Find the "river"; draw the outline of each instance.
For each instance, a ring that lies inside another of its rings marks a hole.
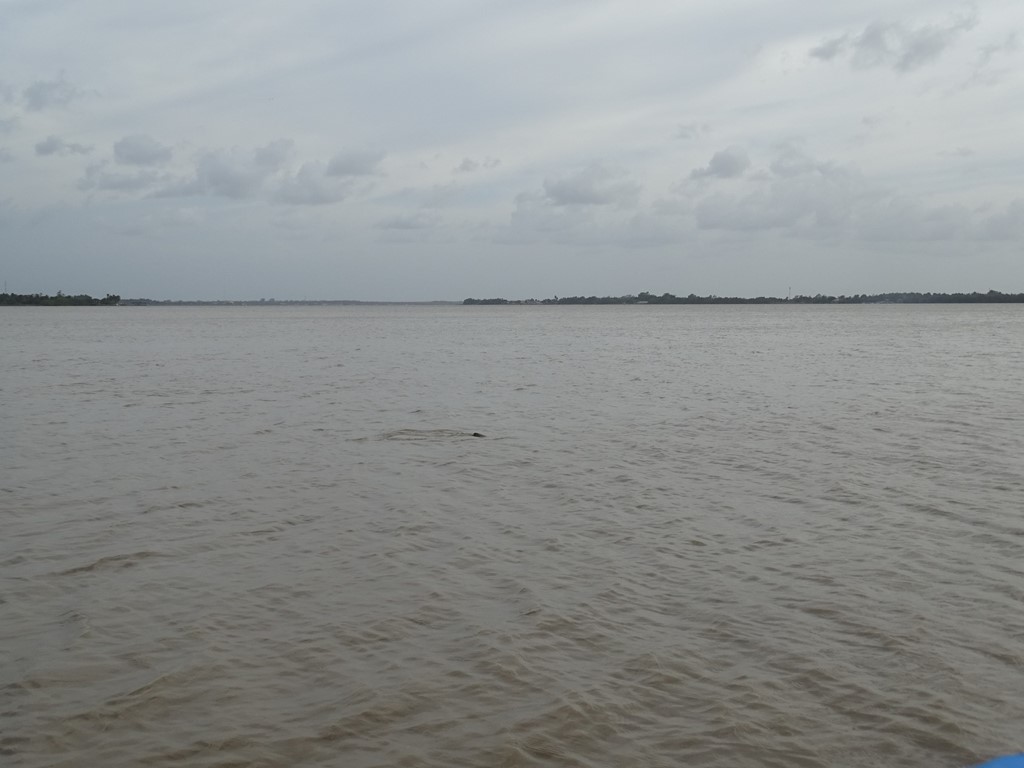
[[[16,768],[167,766],[437,766],[696,766],[712,768],[958,767],[1024,747],[1024,311],[1019,305],[838,306],[357,306],[0,308],[0,586],[0,761]]]

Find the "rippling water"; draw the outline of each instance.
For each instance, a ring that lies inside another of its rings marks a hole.
[[[0,311],[0,526],[0,762],[14,766],[787,766],[958,766],[1024,747],[1024,316],[1017,306],[610,307],[23,308]]]

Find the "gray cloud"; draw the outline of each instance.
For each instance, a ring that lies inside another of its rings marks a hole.
[[[421,213],[415,214],[401,214],[385,218],[377,222],[375,227],[379,229],[392,230],[419,230],[433,228],[437,222],[437,217]]]
[[[156,193],[156,197],[197,196],[205,195],[233,199],[264,199],[272,202],[304,206],[319,206],[335,203],[347,197],[353,188],[354,181],[350,176],[331,172],[330,166],[320,162],[305,162],[293,173],[289,168],[289,162],[294,150],[294,142],[289,139],[278,139],[248,152],[236,149],[204,151],[197,159],[193,176],[168,183]],[[149,146],[147,142],[142,144],[144,148]]]
[[[572,247],[584,246],[595,249],[616,248],[645,248],[658,247],[681,242],[689,238],[693,231],[691,221],[677,215],[652,214],[646,211],[604,206],[567,205],[555,207],[543,192],[531,192],[518,195],[507,227],[494,231],[494,242],[512,244],[542,243]]]
[[[330,176],[366,176],[379,174],[379,167],[385,156],[384,152],[364,151],[340,152],[332,158],[327,167],[326,173]]]
[[[11,162],[14,160],[14,156],[7,148],[0,147],[0,162]]]
[[[901,23],[871,22],[859,34],[849,33],[823,41],[809,51],[810,56],[827,61],[848,55],[854,68],[891,67],[900,71],[911,71],[935,60],[962,34],[973,28],[977,23],[977,17],[973,12],[962,17],[952,19],[944,25],[936,24],[911,27]]]
[[[937,153],[939,156],[965,158],[974,156],[976,153],[972,148],[964,146],[959,146],[952,150],[947,150]]]
[[[1017,52],[1020,48],[1020,35],[1016,30],[1006,35],[1002,42],[988,45],[981,48],[979,52],[979,58],[978,63],[979,67],[984,67],[990,64],[994,58],[1003,55]]]
[[[488,156],[482,161],[478,161],[468,157],[464,158],[459,165],[454,168],[452,172],[459,173],[469,173],[474,172],[481,168],[491,169],[500,165],[500,159]]]
[[[277,170],[283,167],[292,155],[294,148],[294,142],[289,139],[284,138],[275,140],[264,146],[254,150],[253,159],[256,165],[271,170]]]
[[[195,188],[197,193],[203,193],[237,199],[251,197],[260,187],[268,173],[257,164],[237,158],[231,154],[218,152],[211,152],[203,155],[196,166]]]
[[[51,135],[45,139],[35,144],[35,153],[40,156],[76,154],[87,154],[92,151],[93,147],[80,144],[66,142],[58,136]]]
[[[772,175],[754,181],[746,192],[737,194],[717,193],[699,200],[694,209],[696,223],[699,229],[751,232],[778,229],[807,233],[833,232],[849,225],[860,202],[882,195],[882,191],[873,188],[858,174],[831,164],[815,160],[790,145],[781,150],[771,164]]]
[[[567,175],[554,179],[546,179],[539,190],[521,193],[515,197],[515,206],[510,215],[508,226],[497,231],[494,237],[495,242],[514,243],[546,242],[565,245],[598,245],[616,243],[620,244],[631,237],[638,240],[639,226],[630,223],[638,218],[631,213],[638,203],[641,186],[630,179],[626,170],[595,162]]]
[[[284,179],[276,195],[278,201],[294,205],[326,205],[338,202],[347,196],[351,185],[350,182],[341,182],[326,175],[322,163],[304,163],[297,173]]]
[[[516,196],[514,208],[510,216],[508,229],[499,231],[496,238],[497,242],[533,242],[543,240],[562,243],[571,241],[577,231],[593,222],[591,209],[581,206],[554,206],[544,192],[524,192]]]
[[[697,224],[700,229],[711,230],[727,230],[747,232],[794,227],[802,221],[813,217],[813,209],[806,207],[806,203],[812,201],[813,195],[791,186],[784,186],[766,190],[757,190],[741,196],[718,193],[701,200],[695,210]],[[819,209],[822,203],[818,200]]]
[[[984,225],[984,235],[990,239],[1001,240],[1024,240],[1024,199],[1017,198],[1009,202],[1005,211],[989,216]]]
[[[161,144],[151,137],[146,135],[137,134],[124,137],[113,145],[113,152],[115,160],[121,164],[145,166],[162,164],[170,160],[173,154],[173,149]]]
[[[600,163],[594,163],[573,174],[554,180],[546,179],[543,184],[544,193],[548,201],[555,206],[607,206],[630,207],[636,204],[641,189],[640,185],[628,179],[625,171],[608,167]]]
[[[236,149],[204,151],[197,160],[193,177],[170,184],[155,194],[160,197],[191,196],[209,195],[234,199],[245,199],[257,197],[263,190],[264,182],[281,170],[292,143],[288,140],[278,140],[246,153]],[[294,190],[280,193],[297,199],[302,197],[301,191]],[[300,180],[299,188],[305,183]]]
[[[850,37],[848,33],[825,41],[820,44],[809,51],[809,55],[822,60],[829,61],[837,57],[842,53],[846,51],[849,45]]]
[[[833,164],[821,162],[810,157],[795,146],[786,143],[780,150],[778,154],[771,162],[769,168],[774,175],[786,178],[808,174],[817,173],[827,176],[834,173],[842,173]]]
[[[978,58],[973,71],[964,81],[963,87],[969,87],[975,85],[995,85],[1010,75],[1016,73],[1020,67],[1015,68],[1012,64],[997,68],[996,63],[1007,56],[1017,53],[1020,49],[1020,36],[1016,30],[1006,35],[1001,42],[990,44],[979,49]]]
[[[446,183],[415,187],[406,187],[381,196],[378,201],[392,207],[403,210],[418,209],[441,209],[469,205],[479,202],[478,192],[479,188],[472,185],[450,181]]]
[[[445,208],[453,206],[465,201],[465,188],[451,181],[451,183],[434,185],[428,189],[419,190],[420,205],[424,208]]]
[[[150,169],[142,170],[132,173],[124,173],[110,172],[106,163],[99,163],[86,168],[84,176],[78,183],[78,188],[84,190],[97,190],[119,192],[135,192],[155,186],[167,178]]]
[[[706,178],[735,178],[742,175],[750,165],[750,160],[745,150],[739,147],[730,147],[714,154],[706,167],[693,170],[690,175],[693,179]]]
[[[1024,201],[1017,200],[1002,212],[981,220],[964,205],[929,205],[872,182],[852,169],[816,160],[791,147],[784,147],[770,165],[772,174],[755,177],[746,192],[734,194],[716,193],[699,199],[694,206],[694,220],[699,229],[751,233],[774,231],[791,236],[819,240],[824,238],[871,243],[899,242],[946,243],[978,238],[1014,240],[1024,237]]]
[[[888,195],[871,200],[863,200],[854,211],[854,224],[853,235],[869,242],[954,242],[969,236],[973,228],[973,220],[969,210],[959,205],[928,207],[906,197],[898,195]]]
[[[705,135],[709,134],[711,129],[709,123],[689,123],[678,126],[674,137],[678,139],[688,140],[695,139]]]
[[[612,240],[626,246],[643,247],[651,247],[678,243],[688,238],[689,232],[677,219],[661,215],[638,212],[622,225],[617,232],[610,233]]]
[[[26,108],[30,111],[39,111],[55,107],[61,107],[66,106],[83,95],[82,91],[64,79],[63,74],[58,79],[50,81],[38,80],[23,90],[22,95]]]
[[[0,201],[7,200],[0,253],[21,253],[23,278],[45,290],[68,289],[67,262],[83,266],[76,279],[120,282],[120,293],[185,298],[206,292],[302,297],[332,283],[359,298],[433,298],[521,289],[599,292],[648,288],[678,292],[679,281],[719,293],[765,290],[773,275],[802,271],[831,292],[884,288],[895,278],[958,291],[982,276],[1000,290],[1021,280],[1021,209],[1015,140],[1023,115],[1017,93],[1024,35],[1015,0],[977,1],[980,23],[968,33],[963,0],[890,4],[786,2],[739,15],[722,3],[554,3],[452,3],[430,13],[414,2],[269,4],[252,24],[252,8],[236,0],[204,5],[200,24],[191,13],[162,14],[158,24],[145,3],[127,15],[119,4],[14,3],[0,85],[0,146],[15,159],[0,165]],[[97,147],[89,156],[52,144],[53,157],[35,155],[33,146],[50,135]],[[152,236],[145,249],[132,242],[118,261],[102,262],[125,243],[117,233],[131,227]],[[169,227],[157,222],[183,208],[199,216],[187,226]],[[324,250],[344,238],[361,247]],[[488,156],[502,158],[500,172],[488,171]],[[204,267],[183,270],[177,254]],[[137,61],[141,66],[111,68],[110,61]],[[978,151],[965,160],[958,146]]]

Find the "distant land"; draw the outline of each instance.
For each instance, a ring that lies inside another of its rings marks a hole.
[[[321,306],[325,305],[338,306],[456,306],[464,303],[456,301],[383,301],[308,299],[294,300],[262,299],[238,300],[156,300],[144,298],[140,299],[124,299],[119,302],[119,306]]]
[[[94,306],[98,305],[135,306],[246,306],[345,305],[379,306],[388,305],[444,305],[457,306],[464,302],[450,301],[397,302],[342,300],[281,300],[264,298],[249,300],[158,300],[146,298],[123,299],[116,294],[109,294],[103,299],[94,298],[86,294],[70,295],[59,292],[55,295],[0,293],[0,305],[45,306]]]
[[[694,294],[679,296],[668,293],[657,295],[647,292],[611,297],[583,296],[555,297],[543,299],[469,298],[462,301],[419,301],[297,300],[258,299],[246,300],[159,300],[145,298],[123,299],[117,294],[108,294],[102,299],[83,294],[71,295],[58,291],[56,295],[0,293],[0,306],[269,306],[378,306],[537,305],[678,304],[701,305],[756,304],[911,304],[934,303],[1024,303],[1024,293],[1013,294],[990,290],[984,293],[941,293],[897,292],[880,294],[832,295],[798,295],[784,298],[763,296],[753,297],[698,296]]]
[[[67,295],[59,290],[56,295],[51,296],[40,294],[26,294],[0,293],[0,305],[31,305],[54,306],[71,306],[118,305],[121,301],[121,296],[108,294],[102,299],[94,298],[86,294],[72,295]]]
[[[1024,293],[1007,294],[992,290],[985,293],[934,293],[900,292],[880,294],[864,294],[835,296],[819,294],[813,296],[801,295],[785,298],[761,296],[754,298],[688,295],[678,296],[668,293],[657,295],[646,292],[615,297],[577,296],[545,299],[509,300],[503,298],[483,299],[467,298],[462,303],[466,305],[498,305],[569,304],[691,304],[695,305],[718,304],[869,304],[970,303],[1024,303]]]

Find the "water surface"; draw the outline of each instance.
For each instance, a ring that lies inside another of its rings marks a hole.
[[[729,766],[958,766],[1024,747],[1024,397],[1024,314],[1018,306],[853,306],[780,307],[457,307],[5,308],[0,312],[0,398],[5,436],[0,447],[0,744],[6,766]]]

